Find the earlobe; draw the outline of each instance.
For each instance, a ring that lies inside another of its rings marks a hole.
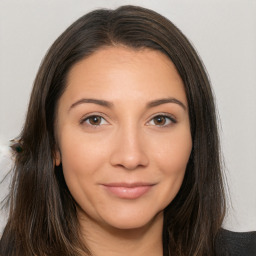
[[[55,166],[59,166],[61,163],[61,155],[59,150],[57,148],[55,152],[54,162]]]

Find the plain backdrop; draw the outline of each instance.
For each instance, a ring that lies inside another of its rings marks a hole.
[[[223,152],[225,160],[225,171],[229,188],[228,209],[224,224],[225,228],[236,231],[249,231],[256,230],[256,0],[250,0],[195,0],[191,1],[179,0],[144,0],[139,1],[131,0],[46,0],[42,1],[30,0],[0,0],[0,154],[5,155],[8,141],[18,135],[22,127],[33,82],[41,60],[53,41],[75,20],[89,11],[99,7],[114,8],[124,4],[140,5],[155,10],[168,18],[181,29],[194,45],[203,60],[209,74],[216,97],[221,124],[220,131]],[[0,179],[6,174],[10,165],[8,158],[0,162]],[[8,186],[7,180],[0,185],[0,199],[6,195]],[[3,210],[0,216],[0,234],[5,222],[5,214]]]

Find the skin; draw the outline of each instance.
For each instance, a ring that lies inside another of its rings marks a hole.
[[[192,146],[187,101],[183,83],[173,64],[164,54],[150,49],[136,50],[125,47],[117,46],[103,48],[73,66],[68,75],[67,88],[59,100],[57,112],[56,132],[58,144],[58,150],[56,154],[56,165],[62,163],[64,176],[68,187],[77,204],[78,217],[82,233],[89,247],[95,255],[162,255],[162,245],[163,211],[176,195],[182,183]],[[118,183],[120,194],[116,194],[108,187]],[[146,187],[146,192],[138,195],[136,191],[137,187],[142,190]],[[126,187],[135,186],[134,190]]]

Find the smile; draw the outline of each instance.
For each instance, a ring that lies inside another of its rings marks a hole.
[[[135,183],[130,184],[124,183],[113,183],[109,184],[103,184],[104,189],[106,189],[108,193],[109,193],[122,199],[136,199],[141,197],[149,191],[155,184]]]

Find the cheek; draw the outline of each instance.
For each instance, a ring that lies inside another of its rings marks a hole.
[[[85,144],[83,140],[77,140],[75,138],[68,142],[65,138],[62,142],[63,142],[61,149],[62,157],[62,165],[64,178],[68,188],[72,196],[77,203],[82,209],[86,209],[86,212],[93,214],[91,211],[95,196],[97,197],[95,189],[95,185],[97,182],[97,170],[101,169],[103,162],[99,155],[102,155],[102,148],[98,147],[95,148],[91,145],[87,143]]]
[[[95,172],[100,169],[103,162],[104,152],[104,148],[99,146],[96,141],[92,142],[84,135],[78,136],[78,134],[75,135],[67,130],[65,132],[61,138],[60,148],[61,154],[61,159],[64,177],[67,185],[70,191],[74,198],[79,197],[79,194],[83,194],[82,191],[88,188],[94,184]]]
[[[102,143],[102,140],[100,139],[91,138],[91,136],[87,136],[82,132],[73,132],[73,129],[67,127],[67,129],[63,130],[63,136],[61,136],[60,141],[61,141],[60,146],[61,155],[63,168],[69,172],[73,172],[79,175],[85,174],[89,172],[93,172],[94,169],[97,168],[97,165],[101,164],[102,160],[106,154],[105,143]]]
[[[159,141],[156,156],[157,161],[161,165],[161,169],[167,174],[173,175],[177,174],[177,176],[180,172],[184,172],[189,159],[192,148],[192,141],[190,133],[190,131],[186,129],[185,131],[177,132],[172,134],[172,135],[162,139],[162,141]]]
[[[161,171],[162,177],[164,177],[163,186],[162,185],[163,191],[162,195],[164,200],[167,206],[171,202],[178,192],[182,184],[192,147],[192,142],[191,137],[189,132],[186,133],[176,133],[171,139],[170,137],[162,142],[162,146],[158,150],[155,160],[157,162],[158,166]]]

